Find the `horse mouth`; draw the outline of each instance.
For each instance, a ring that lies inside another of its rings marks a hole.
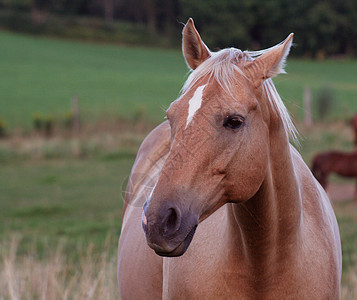
[[[181,256],[185,253],[189,246],[192,240],[196,230],[197,226],[198,225],[196,225],[192,227],[192,228],[186,236],[185,238],[177,247],[170,251],[155,250],[155,253],[161,256],[168,257],[176,257]]]

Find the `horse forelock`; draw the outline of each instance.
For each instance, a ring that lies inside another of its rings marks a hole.
[[[220,86],[233,98],[232,91],[239,83],[239,79],[236,75],[237,73],[248,79],[240,66],[243,66],[248,62],[252,61],[273,48],[280,46],[278,45],[268,49],[257,51],[244,51],[234,48],[229,48],[221,50],[217,52],[212,52],[210,57],[206,60],[194,70],[191,73],[181,89],[181,95],[184,95],[188,91],[202,78],[206,77],[215,79]],[[289,137],[297,144],[299,135],[297,129],[293,123],[289,113],[275,87],[271,79],[267,79],[263,84],[263,91],[265,96],[268,100],[273,112],[280,118]]]

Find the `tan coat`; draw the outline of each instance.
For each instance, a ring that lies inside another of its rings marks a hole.
[[[236,49],[226,49],[214,54],[205,46],[190,19],[183,32],[183,51],[188,65],[194,70],[184,87],[182,96],[172,104],[167,112],[168,120],[154,130],[143,143],[132,171],[132,181],[129,186],[119,246],[118,267],[119,288],[122,299],[339,299],[341,272],[341,248],[337,222],[328,198],[298,153],[289,143],[288,134],[293,131],[292,124],[270,78],[280,73],[292,41],[292,35],[280,45],[264,52],[256,59]],[[143,192],[150,185],[150,193]],[[136,174],[147,174],[143,179]],[[145,202],[143,211],[141,206]]]

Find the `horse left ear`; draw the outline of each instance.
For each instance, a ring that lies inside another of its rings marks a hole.
[[[283,42],[272,48],[251,62],[247,63],[245,68],[248,74],[247,74],[253,81],[256,87],[260,87],[266,79],[271,78],[281,73],[285,73],[284,68],[286,59],[289,53],[292,44],[293,36],[292,32]]]

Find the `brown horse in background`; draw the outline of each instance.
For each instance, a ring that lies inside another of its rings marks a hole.
[[[330,151],[322,153],[317,154],[313,159],[312,166],[312,171],[314,175],[321,185],[326,189],[328,184],[328,177],[330,173],[334,173],[344,177],[357,177],[357,114],[352,118],[351,123],[354,134],[354,143],[356,150],[355,152],[350,152]],[[354,196],[357,200],[357,181],[356,185],[355,194]]]
[[[344,177],[357,177],[357,152],[353,152],[349,153],[334,151],[330,151],[318,154],[314,157],[312,165],[312,171],[314,175],[321,185],[326,189],[328,182],[328,177],[330,173],[334,173]]]
[[[193,70],[182,90],[182,94],[167,110],[167,120],[151,132],[140,147],[129,182],[118,252],[118,282],[121,299],[315,299],[339,299],[342,263],[340,238],[337,222],[329,199],[296,150],[289,142],[289,135],[294,137],[294,126],[271,78],[281,73],[292,43],[292,34],[282,43],[270,49],[253,52],[230,48],[213,53],[205,45],[190,18],[183,31],[183,53],[188,66]],[[145,198],[144,208],[138,205]]]

